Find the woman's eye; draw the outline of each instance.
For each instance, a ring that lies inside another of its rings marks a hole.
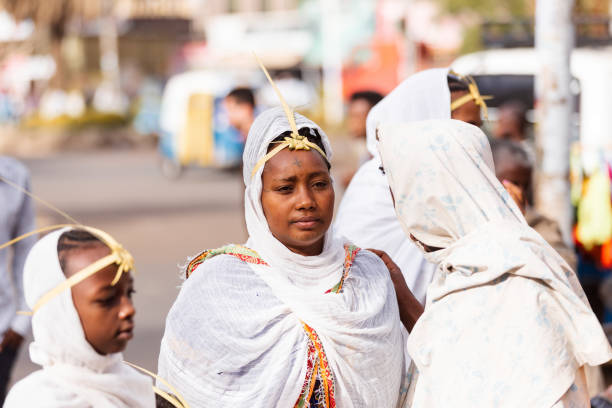
[[[329,184],[329,182],[325,181],[319,181],[314,183],[314,187],[319,188],[326,188]]]
[[[282,187],[278,187],[277,190],[278,192],[287,193],[292,191],[292,186],[280,186]]]
[[[127,297],[131,299],[132,297],[136,292],[133,288],[130,288],[127,292]]]

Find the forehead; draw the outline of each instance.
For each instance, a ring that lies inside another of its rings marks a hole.
[[[268,160],[265,165],[263,175],[284,176],[291,175],[300,172],[328,172],[327,164],[319,152],[313,149],[309,150],[292,150],[285,148]]]

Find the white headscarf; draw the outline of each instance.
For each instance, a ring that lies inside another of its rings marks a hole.
[[[409,351],[420,371],[413,407],[471,406],[552,407],[571,386],[578,369],[585,364],[598,365],[612,359],[612,352],[600,325],[591,310],[574,273],[558,254],[534,231],[528,227],[518,208],[495,176],[491,152],[486,136],[477,127],[455,120],[434,120],[400,125],[379,126],[380,148],[383,163],[395,200],[395,208],[404,230],[429,247],[442,249],[426,253],[426,257],[439,265],[434,280],[428,289],[425,313],[418,321],[409,339]]]
[[[122,354],[101,355],[96,352],[86,339],[79,317],[72,300],[71,290],[67,289],[42,306],[33,316],[32,323],[34,341],[30,344],[30,358],[35,363],[41,365],[43,369],[35,372],[16,384],[8,395],[5,408],[40,407],[77,408],[94,407],[108,408],[115,407],[154,407],[155,403],[151,380],[122,363]],[[24,287],[26,302],[31,309],[41,297],[66,279],[58,260],[57,245],[59,238],[68,228],[48,234],[34,245],[27,258],[24,270]]]
[[[339,234],[343,235],[362,247],[384,250],[398,265],[402,271],[409,287],[419,301],[424,302],[426,289],[432,278],[434,266],[426,262],[420,252],[404,234],[395,214],[386,178],[379,169],[380,161],[376,138],[376,126],[381,123],[402,123],[430,119],[449,119],[451,115],[450,105],[451,97],[447,82],[448,68],[424,70],[408,78],[371,109],[367,118],[367,148],[374,158],[363,165],[355,175],[344,195],[335,220],[335,226]]]
[[[261,204],[262,182],[262,173],[265,166],[261,166],[256,173],[252,176],[253,169],[260,158],[266,155],[270,143],[284,132],[292,131],[282,108],[272,108],[259,115],[249,131],[243,157],[243,176],[246,187],[245,196],[245,215],[249,238],[247,246],[256,250],[259,254],[274,270],[281,271],[284,277],[299,289],[321,293],[335,285],[341,278],[344,255],[343,240],[336,236],[331,227],[326,233],[323,251],[319,256],[307,257],[293,253],[274,237],[270,231]],[[321,136],[327,157],[331,160],[332,151],[327,136],[318,125],[301,115],[295,114],[296,125],[298,129],[305,127],[317,130]]]
[[[219,256],[202,263],[185,283],[168,316],[160,353],[159,373],[177,388],[193,406],[237,407],[242,406],[293,406],[298,400],[310,364],[308,340],[302,322],[313,328],[319,338],[333,374],[336,407],[394,407],[399,396],[403,368],[401,328],[394,290],[385,267],[372,253],[359,253],[340,293],[324,293],[340,282],[345,257],[344,240],[335,236],[332,230],[326,232],[323,252],[319,255],[306,257],[291,252],[271,234],[261,205],[262,167],[251,177],[252,170],[260,159],[265,156],[271,141],[291,129],[283,110],[276,108],[265,111],[257,117],[249,133],[244,153],[245,213],[250,238],[245,246],[255,250],[268,265],[247,264],[225,256]],[[317,125],[296,113],[297,128],[308,127],[319,130],[327,157],[331,157],[331,149],[326,136]]]
[[[402,123],[413,121],[432,119],[443,119],[452,117],[450,107],[451,97],[447,79],[450,68],[436,68],[422,71],[410,76],[400,84],[390,93],[371,109],[367,117],[366,126],[367,144],[368,150],[375,158],[379,158],[376,136],[376,129],[379,124]]]

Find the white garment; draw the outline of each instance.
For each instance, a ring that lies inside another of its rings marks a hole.
[[[70,288],[44,304],[32,317],[32,327],[34,340],[30,345],[30,357],[33,362],[42,366],[42,370],[36,371],[17,383],[10,391],[5,403],[4,408],[42,407],[49,408],[109,408],[123,407],[127,408],[154,407],[155,401],[151,380],[137,372],[123,363],[121,353],[103,356],[97,353],[85,338],[79,317],[73,303]],[[50,233],[34,245],[26,260],[24,276],[25,295],[28,306],[32,308],[41,296],[65,280],[57,255],[57,241],[65,229]]]
[[[255,121],[248,136],[244,154],[245,212],[250,238],[246,245],[255,250],[268,265],[246,264],[223,254],[201,264],[184,285],[168,316],[160,352],[159,373],[177,388],[193,406],[235,407],[239,406],[260,407],[267,406],[290,407],[298,400],[306,375],[308,345],[302,322],[313,328],[319,336],[333,375],[337,407],[394,407],[398,399],[403,370],[403,343],[395,293],[386,268],[373,254],[363,251],[357,257],[340,293],[323,293],[336,285],[341,279],[344,260],[343,240],[335,236],[331,229],[326,234],[323,252],[318,256],[306,257],[291,252],[271,235],[261,204],[261,167],[252,179],[251,173],[257,161],[266,154],[270,142],[290,128],[282,109],[271,109],[262,113]],[[327,138],[316,124],[296,114],[297,128],[308,127],[319,129],[328,158],[332,153]]]
[[[377,147],[376,128],[379,123],[400,123],[430,119],[446,119],[451,117],[450,104],[451,98],[447,80],[448,68],[422,71],[406,79],[388,95],[372,108],[367,118],[367,147],[373,158],[362,166],[354,176],[343,197],[334,224],[339,234],[348,238],[360,247],[384,250],[400,268],[411,291],[420,302],[424,303],[426,290],[433,277],[435,265],[428,263],[418,249],[404,234],[395,213],[386,178],[380,170],[380,158]]]
[[[600,365],[612,358],[612,351],[600,325],[591,310],[575,275],[564,260],[527,224],[517,206],[495,176],[491,151],[486,136],[477,127],[455,120],[434,120],[400,125],[379,126],[380,148],[384,167],[395,198],[396,212],[405,231],[427,246],[442,249],[426,253],[427,259],[438,264],[435,277],[427,292],[427,304],[408,341],[409,353],[420,370],[412,407],[535,407],[570,406],[569,401],[578,397],[567,391],[574,389],[583,364]],[[580,403],[588,407],[588,397]]]

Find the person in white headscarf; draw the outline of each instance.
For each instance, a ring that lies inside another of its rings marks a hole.
[[[379,172],[380,162],[376,140],[376,126],[380,123],[400,123],[430,119],[447,119],[451,117],[481,126],[481,102],[471,97],[470,82],[444,68],[422,71],[408,78],[372,108],[367,118],[367,147],[373,158],[361,166],[345,192],[336,217],[335,226],[338,232],[361,247],[378,249],[386,252],[400,268],[412,293],[422,303],[424,302],[426,289],[432,278],[435,266],[427,263],[413,243],[405,237],[394,212],[385,177]]]
[[[496,177],[491,151],[486,136],[476,127],[456,120],[432,120],[405,124],[382,124],[378,129],[383,167],[393,194],[395,210],[405,234],[417,243],[429,261],[437,265],[434,279],[428,289],[425,311],[416,324],[408,340],[408,351],[419,370],[412,407],[589,407],[583,367],[605,363],[612,358],[612,350],[571,268],[543,238],[527,225],[519,209]]]
[[[60,285],[68,283],[58,256],[58,241],[63,234],[74,230],[69,228],[50,233],[35,244],[26,259],[24,277],[24,287],[26,302],[34,312],[32,323],[34,341],[30,345],[30,357],[33,362],[43,367],[17,383],[10,391],[4,408],[42,407],[55,408],[118,408],[151,408],[156,405],[151,379],[140,374],[125,364],[120,351],[131,337],[133,307],[127,296],[131,286],[130,273],[124,273],[114,287],[95,294],[96,301],[87,298],[88,308],[95,308],[94,314],[85,316],[82,308],[78,313],[74,303],[85,300],[72,297],[76,290],[93,279],[106,279],[110,281],[116,274],[117,266],[109,265],[72,288],[67,287],[41,304],[41,299]],[[103,256],[111,251],[99,240],[89,240],[84,247],[75,241],[66,241],[66,245],[80,249],[69,251],[62,263],[85,266],[90,262],[82,257],[93,256],[98,251]],[[91,344],[92,339],[101,337],[105,340]],[[106,334],[100,332],[95,330],[107,330]],[[95,287],[89,285],[89,292]],[[107,349],[112,352],[103,354]]]
[[[203,253],[191,260],[185,271],[187,279],[168,315],[160,352],[159,373],[177,388],[189,403],[198,407],[395,407],[400,395],[404,368],[402,335],[394,289],[385,266],[373,253],[352,246],[329,228],[333,214],[333,189],[328,167],[331,151],[327,136],[315,123],[300,115],[273,108],[258,115],[249,133],[244,154],[245,214],[249,237],[245,246],[232,245]],[[301,224],[284,236],[282,230],[289,220],[269,206],[268,200],[287,203],[292,223]],[[328,197],[324,208],[319,200],[320,196]]]

